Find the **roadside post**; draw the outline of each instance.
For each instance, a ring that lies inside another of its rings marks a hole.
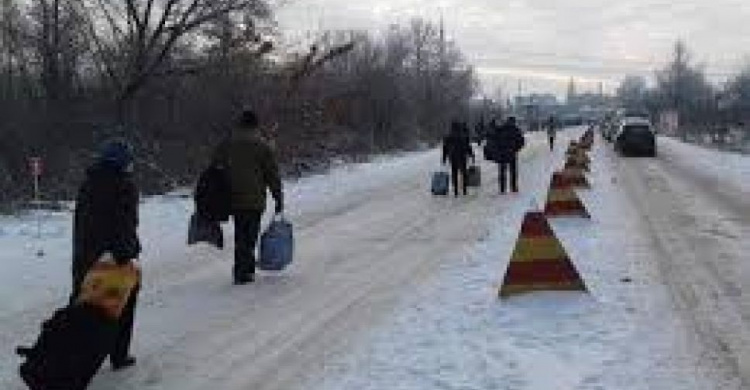
[[[33,182],[33,198],[32,202],[36,212],[36,231],[35,238],[38,244],[38,248],[36,253],[37,257],[43,257],[45,253],[42,247],[42,206],[40,182],[43,171],[43,161],[41,157],[35,156],[29,158],[29,167]]]

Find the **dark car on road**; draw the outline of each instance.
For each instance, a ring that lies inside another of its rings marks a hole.
[[[657,152],[656,139],[656,135],[652,126],[648,120],[643,119],[627,118],[621,123],[614,139],[616,150],[625,156],[638,156],[655,157]]]

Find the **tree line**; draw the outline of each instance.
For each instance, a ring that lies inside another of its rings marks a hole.
[[[137,180],[149,194],[191,184],[198,171],[204,167],[213,146],[230,131],[236,113],[247,106],[256,109],[263,122],[264,134],[276,147],[285,175],[299,175],[338,156],[352,157],[416,147],[436,141],[445,131],[451,119],[467,115],[478,84],[473,70],[439,23],[419,19],[375,33],[356,31],[321,32],[306,42],[289,42],[275,22],[272,5],[261,0],[0,0],[0,204],[29,198],[28,156],[39,156],[45,159],[44,187],[48,198],[69,200],[97,144],[107,137],[122,136],[133,142],[138,155]]]
[[[684,137],[690,133],[711,133],[729,126],[744,126],[750,123],[750,68],[750,63],[733,75],[729,75],[725,82],[718,84],[711,82],[705,69],[705,65],[696,62],[686,44],[682,40],[675,43],[669,62],[665,67],[655,72],[655,85],[649,86],[645,77],[636,75],[625,76],[617,91],[617,96],[621,105],[628,110],[645,112],[655,118],[662,112],[669,111],[677,113],[679,117],[680,131]]]

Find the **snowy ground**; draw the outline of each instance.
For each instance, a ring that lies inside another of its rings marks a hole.
[[[689,320],[704,346],[720,354],[744,382],[744,388],[750,388],[750,306],[745,298],[750,292],[750,241],[750,193],[747,181],[750,170],[750,157],[705,150],[666,139],[660,139],[660,158],[622,161],[619,170],[625,188],[631,197],[638,200],[640,217],[652,238],[654,250],[660,253],[658,265],[675,306],[685,318]]]
[[[706,177],[715,180],[714,185],[718,187],[729,187],[743,192],[750,197],[750,166],[748,162],[749,156],[730,152],[721,152],[696,145],[685,143],[673,138],[661,137],[659,143],[660,150],[665,152],[661,159],[676,164],[684,166],[684,170],[699,173]]]
[[[431,198],[428,188],[430,174],[439,164],[439,154],[431,151],[336,169],[331,173],[287,184],[289,215],[297,227],[298,259],[294,267],[282,275],[263,275],[257,283],[244,289],[230,286],[231,250],[221,252],[205,247],[185,248],[185,229],[191,208],[189,201],[177,196],[148,199],[141,208],[145,286],[138,314],[134,351],[140,357],[138,370],[116,375],[105,370],[97,379],[93,389],[200,388],[222,382],[217,388],[246,388],[247,384],[257,383],[256,388],[288,388],[325,353],[331,353],[371,325],[369,318],[381,318],[403,287],[418,283],[422,275],[432,274],[434,262],[480,236],[489,217],[494,214],[493,188],[462,201]],[[20,389],[14,374],[18,361],[11,353],[15,344],[32,341],[39,323],[66,300],[69,288],[69,214],[46,216],[41,239],[48,256],[37,258],[34,237],[36,225],[32,217],[3,221],[1,265],[0,342],[6,352],[0,355],[0,388]],[[524,158],[535,161],[545,148],[535,140]],[[281,360],[291,361],[281,369],[273,368]]]
[[[542,138],[532,137],[522,157],[522,195],[499,196],[489,166],[484,169],[486,186],[466,199],[434,198],[428,194],[429,175],[440,159],[436,152],[415,153],[355,166],[341,166],[330,173],[287,184],[289,213],[297,228],[298,252],[296,265],[282,275],[264,275],[253,285],[239,288],[230,285],[231,251],[184,247],[185,229],[192,205],[178,195],[147,200],[142,207],[145,287],[139,308],[134,349],[140,364],[132,371],[115,374],[106,369],[96,378],[92,390],[147,389],[423,389],[728,389],[740,389],[745,365],[744,303],[739,299],[748,281],[741,259],[747,248],[739,237],[748,237],[747,188],[748,160],[662,139],[657,160],[623,160],[601,145],[594,151],[593,189],[581,193],[594,221],[560,220],[552,224],[591,289],[591,294],[536,294],[501,302],[495,297],[525,210],[543,202],[552,168],[561,166],[561,151],[551,157]],[[36,225],[32,217],[0,221],[0,389],[21,390],[15,374],[18,362],[11,347],[34,338],[39,322],[65,301],[69,286],[69,214],[46,216],[40,241],[48,256],[37,258]],[[695,237],[697,226],[721,240],[691,251],[681,246]],[[717,167],[730,167],[737,173],[716,180]],[[664,230],[681,228],[666,238]]]
[[[330,390],[359,389],[605,389],[609,390],[668,389],[742,389],[731,364],[721,354],[703,346],[703,341],[695,335],[693,324],[675,311],[669,290],[664,286],[658,265],[660,253],[654,251],[652,240],[635,206],[618,185],[617,157],[601,147],[594,152],[593,190],[580,192],[593,216],[593,221],[573,220],[555,220],[553,226],[591,289],[590,295],[563,293],[537,294],[499,302],[495,294],[510,256],[527,203],[520,199],[514,200],[509,210],[496,219],[491,233],[464,255],[445,265],[440,277],[420,287],[418,293],[402,302],[396,318],[371,334],[370,339],[345,358],[327,364],[324,373],[310,382],[307,388]]]

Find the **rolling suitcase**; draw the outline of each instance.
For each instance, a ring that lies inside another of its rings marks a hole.
[[[99,262],[94,264],[85,277],[76,301],[69,306],[56,311],[51,318],[43,323],[40,335],[32,347],[18,347],[16,352],[25,359],[19,370],[19,374],[30,390],[84,390],[88,385],[112,349],[118,327],[118,321],[132,293],[140,279],[140,271],[135,261],[122,265],[116,264],[106,253]]]
[[[117,330],[117,321],[106,315],[104,311],[89,304],[75,304],[68,307],[57,310],[51,318],[43,323],[40,335],[34,345],[29,348],[19,347],[16,352],[26,359],[20,366],[19,373],[23,381],[30,390],[85,390],[111,350]]]
[[[446,196],[449,191],[450,181],[450,177],[448,173],[444,171],[439,171],[434,173],[432,177],[431,190],[432,194],[438,196]]]

